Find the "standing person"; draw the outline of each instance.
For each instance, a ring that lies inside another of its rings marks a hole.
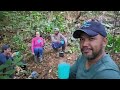
[[[38,32],[36,32],[36,38],[35,36],[32,40],[32,44],[31,49],[32,49],[32,53],[34,56],[34,60],[37,64],[38,62],[38,60],[37,60],[39,56],[39,59],[40,63],[43,59],[43,54],[45,41],[41,36],[40,38],[40,33]]]
[[[58,56],[59,52],[58,54],[58,49],[62,47],[62,50],[64,53],[67,45],[67,38],[60,33],[59,28],[55,28],[54,30],[54,34],[51,35],[52,47],[57,53],[57,58]]]
[[[77,60],[71,67],[70,72],[70,79],[120,79],[120,72],[118,67],[112,59],[109,54],[105,52],[105,48],[107,44],[107,34],[105,28],[99,21],[94,20],[90,20],[88,21],[87,21],[78,29],[73,33],[73,37],[76,38],[80,38],[80,47],[82,54]]]

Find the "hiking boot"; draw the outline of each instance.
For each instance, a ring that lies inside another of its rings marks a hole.
[[[37,58],[37,56],[34,56],[34,62],[37,63],[38,63]]]
[[[40,56],[39,59],[40,62],[44,61],[43,60],[42,56]]]

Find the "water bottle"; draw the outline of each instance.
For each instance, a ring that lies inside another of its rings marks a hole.
[[[70,68],[70,64],[65,62],[61,62],[63,63],[58,64],[58,78],[61,79],[68,79],[69,78]]]

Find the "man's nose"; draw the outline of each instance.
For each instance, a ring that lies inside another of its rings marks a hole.
[[[83,46],[89,46],[89,41],[87,40],[85,40],[83,44]]]

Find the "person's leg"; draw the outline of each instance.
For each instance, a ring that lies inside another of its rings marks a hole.
[[[43,47],[39,48],[39,53],[40,63],[43,59],[43,48],[41,48]]]
[[[34,58],[35,63],[37,63],[37,59],[39,51],[39,49],[38,48],[34,48],[34,55],[35,53]]]
[[[59,57],[59,52],[60,44],[53,42],[52,44],[52,48],[53,48],[56,54],[56,57]]]
[[[52,44],[52,48],[57,52],[58,52],[58,47],[57,43],[53,42]]]

